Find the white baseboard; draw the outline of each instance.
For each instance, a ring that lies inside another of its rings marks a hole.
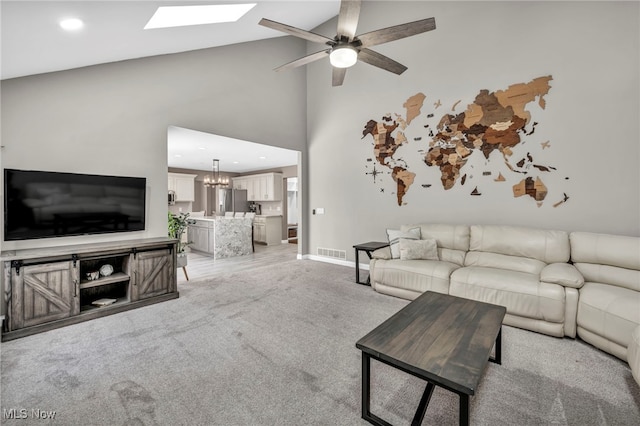
[[[355,268],[355,261],[348,261],[340,260],[322,256],[312,255],[311,254],[303,255],[298,254],[298,259],[318,261],[328,263]],[[360,264],[360,269],[365,270],[369,270],[369,264]]]

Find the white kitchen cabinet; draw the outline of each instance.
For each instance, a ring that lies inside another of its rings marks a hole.
[[[275,191],[273,187],[273,177],[270,178],[268,175],[260,175],[255,178],[256,200],[261,201],[265,201],[274,200],[274,196]]]
[[[264,174],[250,175],[237,178],[232,178],[233,188],[238,189],[247,189],[247,197],[249,201],[280,201],[283,197],[283,175],[280,173],[266,173]]]
[[[250,200],[256,200],[258,197],[257,193],[258,194],[260,193],[260,189],[257,180],[254,178],[250,178],[246,180],[247,182],[247,199]]]
[[[176,194],[176,201],[192,202],[195,201],[195,179],[197,175],[176,173],[168,172],[168,189],[173,190]]]
[[[232,186],[234,189],[249,190],[248,186],[249,180],[245,177],[241,177],[237,178],[232,178]]]
[[[272,245],[280,244],[282,239],[282,216],[255,216],[253,223],[254,241],[261,244]]]
[[[209,233],[209,228],[204,226],[195,226],[194,227],[195,223],[188,227],[187,233],[188,237],[188,241],[191,242],[190,247],[195,250],[205,252],[210,252],[209,241],[210,240]]]
[[[266,244],[266,225],[265,221],[256,219],[254,219],[253,226],[254,241],[260,243]]]

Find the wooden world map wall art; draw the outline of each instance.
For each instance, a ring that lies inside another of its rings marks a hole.
[[[531,111],[534,101],[543,110],[547,104],[545,98],[551,87],[552,76],[543,76],[526,83],[512,84],[506,89],[493,92],[483,89],[477,94],[473,103],[468,104],[464,111],[456,113],[461,100],[453,102],[448,112],[435,116],[439,109],[444,108],[442,101],[426,102],[427,96],[422,93],[418,93],[408,98],[404,104],[405,114],[387,113],[379,121],[369,120],[364,127],[362,139],[372,136],[373,158],[367,158],[366,174],[370,175],[376,185],[384,183],[382,177],[390,175],[395,184],[395,193],[399,207],[406,204],[403,200],[416,181],[416,173],[399,154],[412,140],[424,165],[439,169],[440,183],[445,191],[458,187],[466,187],[470,196],[481,196],[484,190],[492,190],[488,186],[510,184],[513,197],[524,197],[533,201],[539,208],[543,205],[549,191],[545,183],[545,174],[557,173],[556,167],[536,161],[536,157],[553,147],[549,140],[535,140],[534,133],[539,122],[532,121]],[[570,197],[564,192],[559,199],[551,201],[554,208],[564,204]],[[431,189],[435,183],[422,183],[421,188]],[[469,160],[482,156],[483,165]],[[432,105],[431,112],[424,113],[425,105]],[[495,165],[496,159],[505,166]],[[384,193],[384,185],[379,190]]]

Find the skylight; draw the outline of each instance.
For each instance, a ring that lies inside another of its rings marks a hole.
[[[231,4],[209,5],[175,6],[159,7],[143,29],[148,29],[174,27],[229,22],[234,22],[238,20],[256,5],[256,3],[249,3],[247,4]]]

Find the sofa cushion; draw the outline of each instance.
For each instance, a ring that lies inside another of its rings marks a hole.
[[[464,262],[467,252],[465,251],[452,249],[442,248],[438,248],[438,256],[440,260],[449,262],[455,264],[459,266],[464,266]]]
[[[551,283],[559,284],[563,286],[578,289],[584,285],[584,278],[575,267],[575,266],[568,263],[553,263],[546,266],[540,273],[540,281]]]
[[[392,258],[391,251],[390,247],[388,246],[378,249],[371,253],[372,258],[377,259],[381,259],[388,260]]]
[[[465,266],[475,266],[510,270],[539,275],[540,273],[546,265],[545,263],[535,259],[517,256],[511,256],[502,254],[486,252],[472,252],[467,253],[464,261]]]
[[[472,225],[470,229],[470,251],[489,252],[534,259],[545,263],[568,262],[570,255],[569,235],[565,231],[545,230],[521,227],[489,225]]]
[[[401,288],[414,291],[421,293],[427,291],[434,291],[446,294],[449,292],[449,279],[451,272],[460,267],[458,265],[444,261],[426,260],[415,260],[403,261],[399,259],[386,260],[378,259],[373,259],[370,264],[371,278],[372,285],[375,289],[376,282],[387,286]]]
[[[613,266],[633,270],[640,270],[640,238],[627,236],[581,232],[573,232],[570,234],[571,252],[571,260],[575,263],[587,263]]]
[[[401,230],[406,231],[412,228],[419,227],[420,229],[422,239],[435,239],[439,248],[443,248],[457,250],[465,252],[469,250],[469,245],[470,231],[469,226],[465,225],[435,224],[417,224],[413,225],[405,225],[401,226]]]
[[[450,294],[456,296],[506,306],[508,314],[551,322],[564,323],[565,301],[565,295],[564,288],[559,285],[539,282],[538,276],[522,272],[499,269],[470,266],[455,270],[451,275]]]
[[[580,333],[580,327],[626,348],[630,341],[632,332],[640,323],[640,293],[632,290],[612,285],[590,282],[586,282],[580,290],[578,305],[577,321],[579,326],[578,335],[584,338]]]
[[[586,282],[606,283],[636,291],[640,291],[640,238],[626,236],[580,232],[572,232],[570,236],[571,248],[571,259],[576,267],[584,277]]]
[[[400,253],[400,260],[439,260],[436,241],[432,239],[424,240],[418,240],[400,239],[399,245]]]
[[[603,283],[625,288],[633,291],[640,292],[640,271],[611,266],[585,263],[575,263],[574,265],[584,278],[585,282],[592,282]]]
[[[386,231],[388,239],[390,246],[391,254],[393,259],[399,259],[400,257],[399,245],[400,239],[408,239],[419,240],[421,236],[420,229],[419,227],[409,228],[411,229],[401,230],[397,230],[387,229]]]

